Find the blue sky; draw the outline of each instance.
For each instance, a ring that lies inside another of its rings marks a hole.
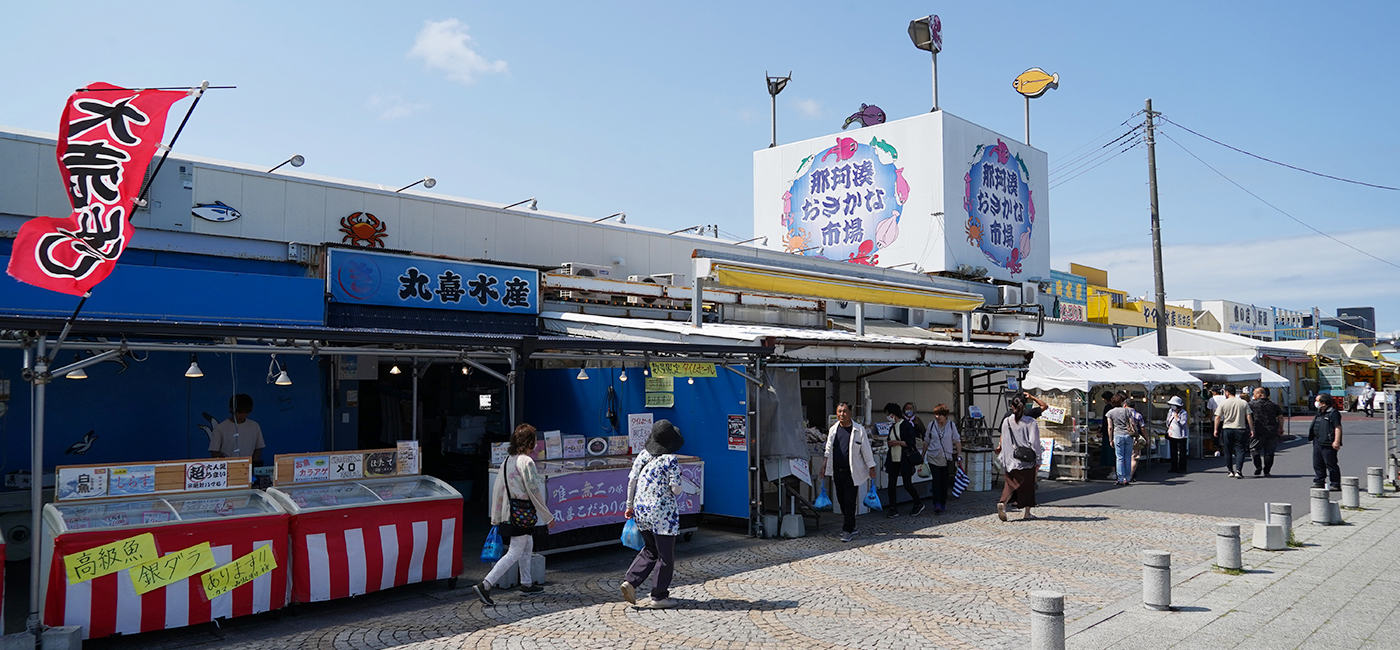
[[[1146,296],[1152,287],[1145,149],[1134,149],[1072,179],[1056,177],[1056,167],[1117,135],[1148,96],[1170,120],[1240,148],[1322,173],[1398,187],[1399,132],[1387,118],[1400,103],[1391,44],[1400,16],[1396,3],[1047,3],[783,2],[536,3],[417,2],[3,3],[0,15],[8,37],[0,42],[0,125],[53,132],[67,93],[92,80],[137,86],[191,85],[203,79],[239,88],[209,93],[176,147],[180,152],[271,166],[298,152],[307,157],[305,172],[393,186],[434,175],[437,193],[505,203],[538,196],[541,207],[588,217],[627,211],[629,222],[671,229],[716,222],[724,232],[746,238],[752,229],[752,153],[769,142],[769,105],[762,74],[793,72],[793,81],[778,99],[778,138],[783,143],[832,133],[863,103],[879,104],[893,120],[929,110],[928,55],[913,48],[905,32],[908,21],[934,11],[942,17],[945,49],[939,58],[941,108],[1017,139],[1022,136],[1022,104],[1010,81],[1032,65],[1061,75],[1060,87],[1032,103],[1032,143],[1050,156],[1052,263],[1063,270],[1072,261],[1108,268],[1113,286]],[[1400,293],[1392,289],[1397,269],[1315,234],[1234,187],[1163,136],[1157,148],[1168,297],[1230,300],[1298,309],[1375,305],[1383,331],[1400,330]],[[1232,153],[1167,124],[1163,132],[1252,192],[1315,227],[1387,261],[1400,264],[1400,228],[1393,205],[1400,194],[1312,177]],[[64,30],[89,10],[110,36]]]

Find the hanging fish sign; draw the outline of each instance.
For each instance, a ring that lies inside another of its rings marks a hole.
[[[192,215],[213,222],[226,222],[235,220],[241,217],[241,213],[235,208],[216,200],[214,203],[196,204],[192,210]]]

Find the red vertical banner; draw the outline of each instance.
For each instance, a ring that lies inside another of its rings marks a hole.
[[[173,103],[191,94],[185,91],[131,90],[104,83],[94,83],[70,96],[61,118],[56,158],[74,211],[64,218],[35,217],[22,225],[15,241],[7,272],[17,280],[46,289],[74,295],[84,295],[110,274],[118,258],[128,245],[135,230],[129,219],[142,187],[148,167],[163,137],[167,114]]]

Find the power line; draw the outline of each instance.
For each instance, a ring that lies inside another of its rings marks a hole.
[[[1105,149],[1099,155],[1084,162],[1074,167],[1049,174],[1048,182],[1057,183],[1069,177],[1077,176],[1080,170],[1092,169],[1121,154],[1125,151],[1142,142],[1142,138],[1138,137],[1132,141],[1122,149]]]
[[[1117,143],[1139,131],[1144,125],[1140,124],[1135,126],[1131,129],[1097,148],[1084,153],[1070,160],[1056,165],[1052,165],[1049,174],[1054,175],[1078,163],[1086,157],[1092,157],[1111,147]]]
[[[1096,164],[1070,176],[1063,176],[1052,185],[1051,184],[1050,189],[1058,187],[1120,156],[1128,151],[1136,148],[1140,146],[1144,143],[1144,139],[1138,138],[1111,156],[1102,160]]]
[[[1189,155],[1236,187],[1283,215],[1303,226],[1335,242],[1373,259],[1396,268],[1400,268],[1398,264],[1384,259],[1342,241],[1297,218],[1254,193],[1227,176],[1192,152],[1165,132],[1158,130],[1161,135],[1174,143]]]
[[[1325,178],[1380,189],[1394,191],[1400,191],[1400,187],[1394,187],[1358,181],[1322,173],[1310,170],[1274,160],[1266,157],[1249,152],[1211,138],[1172,121],[1165,117],[1160,117],[1162,121],[1171,123],[1175,126],[1204,139],[1221,146],[1257,159],[1287,168]]]
[[[1062,161],[1080,150],[1093,144],[1101,140],[1105,136],[1126,125],[1133,119],[1144,112],[1140,110],[1130,116],[1118,125],[1109,129],[1081,145],[1065,153],[1050,166],[1062,166]]]

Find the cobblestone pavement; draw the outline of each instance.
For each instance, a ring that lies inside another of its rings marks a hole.
[[[495,607],[482,607],[467,586],[485,572],[485,565],[470,565],[457,590],[425,585],[391,590],[391,594],[313,605],[282,619],[273,614],[226,622],[222,631],[209,626],[91,642],[93,648],[172,648],[176,647],[361,649],[366,648],[732,648],[1024,648],[1029,641],[1028,592],[1047,588],[1065,593],[1069,622],[1093,613],[1140,590],[1140,551],[1149,547],[1170,550],[1179,565],[1194,566],[1214,557],[1214,517],[1087,507],[1042,507],[1039,520],[1000,522],[991,512],[995,496],[985,492],[957,501],[948,514],[886,519],[878,512],[858,518],[862,533],[849,545],[838,542],[839,522],[827,515],[820,533],[796,540],[756,540],[732,533],[702,529],[694,542],[678,544],[676,576],[671,592],[681,605],[671,610],[638,609],[620,600],[619,584],[630,555],[615,551],[582,552],[570,557],[551,556],[545,593],[533,596],[498,589]]]
[[[1068,625],[1068,647],[1076,649],[1257,648],[1379,649],[1400,647],[1400,498],[1392,490],[1385,499],[1361,494],[1361,511],[1343,510],[1344,526],[1317,526],[1310,523],[1309,512],[1295,513],[1294,535],[1303,546],[1275,552],[1249,549],[1249,527],[1242,531],[1247,549],[1242,556],[1245,574],[1232,576],[1212,570],[1208,565],[1188,567],[1176,579],[1171,597],[1175,612],[1146,611],[1139,600],[1127,599]]]

